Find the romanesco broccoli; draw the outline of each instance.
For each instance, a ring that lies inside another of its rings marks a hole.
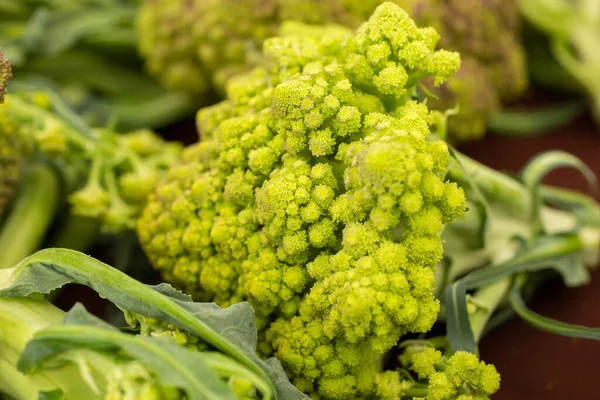
[[[433,294],[435,265],[442,257],[441,233],[443,226],[463,213],[466,197],[456,184],[444,182],[449,160],[448,145],[430,136],[431,127],[440,116],[413,100],[420,77],[432,76],[439,85],[459,69],[459,55],[443,50],[435,50],[439,37],[433,28],[418,28],[405,11],[391,3],[385,3],[354,33],[338,27],[318,35],[287,35],[264,42],[264,67],[230,82],[227,101],[199,112],[198,123],[203,142],[186,150],[183,163],[170,169],[167,180],[157,188],[137,225],[139,237],[149,257],[167,281],[173,281],[198,298],[226,305],[248,299],[254,305],[268,345],[262,350],[275,352],[300,390],[327,398],[356,398],[373,396],[382,377],[380,358],[407,332],[427,332],[436,319],[440,304]],[[367,366],[362,360],[373,359]]]

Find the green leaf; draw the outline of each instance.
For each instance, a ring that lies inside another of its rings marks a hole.
[[[592,190],[597,191],[597,181],[594,173],[582,160],[571,154],[561,151],[550,151],[541,154],[530,160],[521,173],[521,181],[532,191],[532,221],[536,229],[542,230],[542,226],[540,217],[541,201],[540,190],[539,186],[544,177],[554,169],[562,167],[571,167],[577,169],[587,180]]]
[[[192,297],[186,294],[181,291],[176,289],[168,283],[163,282],[155,286],[149,285],[147,286],[164,295],[172,298],[178,300],[189,302],[193,301]]]
[[[464,280],[461,279],[448,286],[445,290],[445,301],[447,325],[447,335],[450,345],[455,352],[461,350],[476,353],[476,345],[474,335],[470,323],[467,308],[466,288]]]
[[[467,290],[481,287],[521,272],[549,269],[554,269],[562,275],[564,281],[567,286],[577,286],[585,283],[589,280],[589,275],[578,254],[582,247],[582,242],[577,234],[567,234],[544,237],[529,247],[525,248],[514,257],[506,262],[481,268],[466,275],[464,279]]]
[[[538,314],[534,312],[526,306],[520,292],[519,285],[515,282],[509,294],[509,302],[517,314],[529,324],[538,329],[555,334],[563,336],[589,339],[596,340],[600,340],[600,328],[591,328],[583,326],[561,322]]]
[[[14,268],[5,283],[0,280],[0,297],[25,297],[34,293],[47,293],[67,283],[78,283],[88,286],[120,308],[128,311],[173,324],[183,330],[197,336],[217,349],[230,356],[273,385],[276,398],[290,400],[308,398],[289,382],[279,361],[275,359],[264,361],[256,355],[257,335],[254,311],[248,302],[239,303],[227,308],[221,308],[213,303],[199,303],[190,301],[188,297],[164,285],[155,288],[149,287],[128,276],[122,272],[80,252],[64,249],[44,249],[25,259]],[[269,397],[272,393],[265,393],[265,398]]]
[[[491,133],[497,132],[504,136],[529,137],[541,135],[552,129],[565,125],[581,114],[586,110],[585,102],[578,101],[565,104],[561,104],[540,110],[503,110],[492,116],[488,123],[488,127]]]
[[[195,351],[179,346],[173,339],[136,336],[127,335],[111,328],[100,327],[101,323],[88,313],[81,305],[75,307],[69,319],[72,324],[64,325],[54,325],[37,332],[22,352],[17,367],[23,373],[29,373],[45,362],[70,351],[84,349],[114,355],[141,362],[145,367],[156,375],[162,386],[179,388],[184,391],[190,400],[237,400],[236,396],[227,385],[215,373],[205,361],[202,352]],[[77,321],[93,321],[91,325],[73,325]]]

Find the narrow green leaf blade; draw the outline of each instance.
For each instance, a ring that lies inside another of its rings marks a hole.
[[[445,291],[445,302],[447,321],[447,335],[449,343],[453,350],[457,351],[461,350],[476,353],[476,345],[474,335],[471,328],[467,308],[467,303],[465,282],[461,279],[447,287]]]
[[[509,302],[518,315],[529,324],[538,329],[551,333],[563,336],[589,339],[596,340],[600,340],[600,328],[591,328],[583,326],[561,322],[538,314],[533,311],[526,306],[521,295],[518,285],[514,284],[509,294]]]
[[[586,283],[589,277],[586,271],[582,271],[583,265],[578,255],[582,246],[581,240],[577,234],[567,234],[545,237],[539,240],[531,246],[524,249],[511,259],[503,263],[489,266],[475,270],[464,277],[465,284],[467,289],[474,289],[522,272],[534,271],[546,269],[554,269],[561,274],[565,283],[569,286],[576,286]]]
[[[491,133],[498,133],[503,136],[526,137],[531,137],[541,135],[552,129],[565,125],[584,112],[586,108],[584,102],[576,101],[539,110],[502,110],[491,117],[487,124]]]
[[[537,228],[541,229],[540,211],[541,207],[540,184],[543,179],[548,173],[557,168],[568,167],[574,168],[580,172],[586,179],[590,187],[594,192],[597,191],[597,180],[593,171],[579,158],[563,151],[549,151],[541,154],[532,159],[524,168],[521,173],[521,179],[524,185],[528,187],[532,193],[532,209],[533,213],[532,218],[533,222]]]

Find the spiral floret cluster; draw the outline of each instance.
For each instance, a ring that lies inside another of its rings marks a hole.
[[[439,37],[433,28],[418,28],[405,11],[391,3],[384,3],[355,33],[338,28],[311,36],[290,34],[265,41],[264,66],[229,83],[227,101],[198,112],[198,126],[203,141],[185,150],[182,163],[171,168],[165,181],[157,187],[137,224],[140,241],[153,264],[167,280],[199,299],[215,301],[224,306],[244,300],[252,301],[266,345],[260,351],[277,355],[295,384],[304,392],[326,398],[363,398],[385,390],[390,375],[381,371],[380,357],[408,332],[427,332],[436,319],[440,304],[433,294],[435,265],[442,258],[441,232],[445,224],[460,216],[465,208],[465,195],[459,187],[444,180],[449,160],[448,145],[429,135],[438,115],[413,99],[420,77],[431,76],[439,85],[459,69],[459,54],[436,49]]]

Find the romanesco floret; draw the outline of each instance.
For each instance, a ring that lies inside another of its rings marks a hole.
[[[458,351],[448,357],[439,350],[431,346],[409,345],[400,357],[402,365],[417,375],[418,380],[411,389],[415,391],[421,389],[426,393],[426,400],[466,400],[487,399],[499,389],[500,377],[494,366],[479,360],[476,355],[463,351]]]
[[[418,28],[405,11],[391,3],[385,3],[354,33],[335,27],[330,37],[324,28],[322,36],[287,36],[269,39],[264,43],[264,67],[230,82],[227,101],[199,112],[198,121],[202,142],[186,150],[181,164],[170,169],[166,180],[158,186],[138,223],[138,235],[150,259],[164,277],[198,298],[226,305],[247,299],[253,303],[267,346],[280,359],[295,383],[303,391],[328,399],[365,398],[380,392],[391,398],[406,388],[399,375],[381,371],[381,358],[405,333],[429,331],[440,308],[433,294],[435,265],[442,257],[441,231],[444,225],[462,214],[465,208],[465,195],[457,185],[444,181],[449,159],[447,144],[430,137],[430,126],[436,121],[425,105],[413,100],[420,77],[431,76],[440,84],[459,69],[459,54],[435,49],[439,38],[432,28]]]

